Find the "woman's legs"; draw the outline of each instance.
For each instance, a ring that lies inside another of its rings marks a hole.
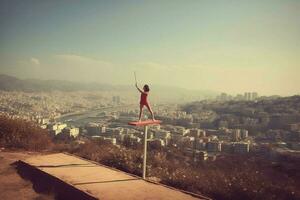
[[[148,104],[146,104],[147,109],[148,109],[151,114],[153,122],[155,120],[153,112],[150,105]]]
[[[143,110],[143,106],[144,105],[140,104],[140,108],[139,117],[139,121],[141,121],[141,118]]]

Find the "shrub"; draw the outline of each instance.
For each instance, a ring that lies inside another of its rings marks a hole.
[[[28,150],[36,151],[48,149],[52,144],[52,143],[47,131],[41,128],[35,124],[31,122],[26,121],[22,119],[14,119],[10,117],[6,116],[0,115],[0,146],[7,148],[12,148]]]
[[[271,162],[255,155],[246,155],[242,156],[234,155],[228,155],[220,158],[213,162],[199,163],[193,164],[185,159],[182,153],[175,149],[169,150],[163,149],[159,150],[149,149],[147,167],[147,176],[156,177],[163,183],[174,187],[192,192],[209,196],[215,199],[227,200],[240,199],[264,199],[268,200],[283,199],[299,199],[300,195],[300,184],[296,177],[299,170],[296,169],[294,176],[288,176],[286,171],[282,168],[274,167]],[[85,143],[70,151],[70,152],[82,157],[137,175],[141,175],[142,159],[142,150],[128,149],[121,147],[120,148],[100,140],[94,140]],[[296,161],[294,167],[300,166]]]
[[[73,149],[70,149],[69,152],[84,158],[92,160],[108,166],[110,166],[123,171],[138,175],[141,175],[141,166],[142,160],[141,155],[141,151],[131,149],[127,149],[123,147],[117,147],[107,142],[100,139],[95,139],[97,140],[92,140],[85,143]]]

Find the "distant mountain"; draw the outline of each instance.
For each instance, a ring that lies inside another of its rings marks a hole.
[[[27,79],[19,79],[15,77],[6,75],[0,74],[0,90],[11,91],[24,91],[28,92],[39,91],[52,91],[56,90],[63,91],[71,91],[88,90],[86,91],[93,90],[105,90],[103,91],[112,90],[117,90],[122,88],[122,86],[115,86],[107,84],[93,83],[81,83],[69,81],[57,80],[49,80]]]
[[[0,74],[0,90],[9,91],[39,92],[60,91],[70,92],[71,91],[103,91],[126,92],[132,93],[136,92],[133,85],[115,85],[96,83],[82,83],[69,81],[59,80],[50,80],[28,79],[19,79],[15,77],[6,75]],[[176,102],[181,102],[195,100],[199,100],[205,98],[215,97],[217,93],[211,91],[203,90],[189,90],[172,86],[151,85],[152,97],[160,100],[164,100],[168,101],[172,100],[176,100]]]
[[[29,81],[25,80],[21,80],[15,77],[1,74],[0,77],[0,90],[11,91],[33,91],[36,89],[37,85],[34,84]]]

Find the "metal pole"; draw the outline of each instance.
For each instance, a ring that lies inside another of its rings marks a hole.
[[[143,179],[146,179],[146,169],[147,153],[147,132],[148,128],[147,124],[144,128],[144,150],[143,165]]]
[[[135,82],[137,84],[136,72],[134,72]]]

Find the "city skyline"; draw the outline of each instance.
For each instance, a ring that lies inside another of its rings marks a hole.
[[[170,85],[183,88],[202,90],[209,90],[234,94],[250,91],[256,91],[260,94],[270,95],[274,94],[285,95],[299,94],[300,81],[297,76],[300,72],[298,65],[300,48],[298,36],[300,32],[299,15],[300,2],[294,1],[267,1],[218,1],[213,3],[208,1],[187,1],[160,2],[156,1],[146,2],[125,1],[115,2],[95,1],[70,3],[66,1],[28,1],[24,2],[14,1],[1,1],[0,24],[0,73],[16,76],[22,78],[57,79],[84,82],[95,82],[129,85],[134,83],[133,72],[137,71],[139,82],[160,85]]]

